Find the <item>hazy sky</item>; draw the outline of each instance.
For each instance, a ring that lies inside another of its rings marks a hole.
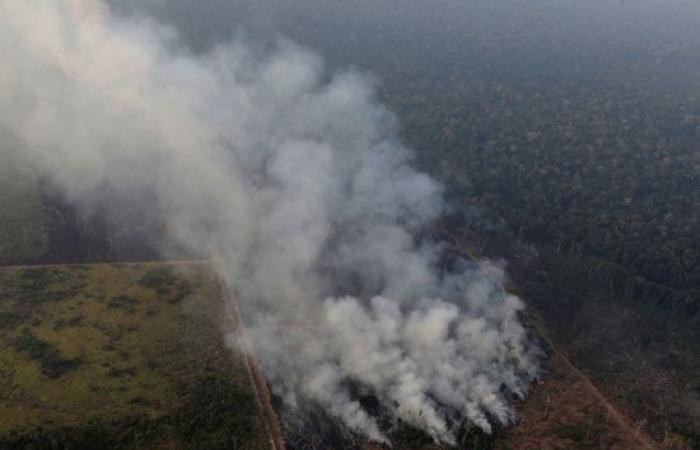
[[[208,0],[204,1],[182,0],[120,0],[112,2],[118,11],[146,10],[178,27],[192,44],[205,46],[229,37],[242,27],[248,32],[271,35],[290,34],[292,38],[318,33],[333,39],[327,43],[345,45],[344,41],[358,39],[360,32],[380,46],[385,39],[400,37],[410,41],[417,37],[432,40],[435,36],[448,35],[486,39],[509,34],[516,40],[524,34],[539,36],[544,40],[549,37],[606,42],[610,45],[626,43],[640,48],[655,41],[678,46],[697,44],[699,38],[700,3],[692,0],[532,0],[528,1],[514,0],[359,0],[351,2],[339,0]],[[458,41],[452,45],[471,45],[468,41]]]
[[[129,0],[114,2],[120,12],[147,11],[177,28],[191,48],[201,51],[241,33],[250,37],[254,45],[269,45],[281,36],[287,37],[318,52],[334,67],[354,65],[366,70],[383,80],[397,77],[412,79],[435,79],[455,75],[510,79],[519,77],[546,78],[555,72],[557,77],[599,79],[615,75],[622,78],[650,79],[667,78],[696,87],[700,85],[700,2],[692,0],[494,0],[360,0],[351,2],[340,0],[207,0]]]

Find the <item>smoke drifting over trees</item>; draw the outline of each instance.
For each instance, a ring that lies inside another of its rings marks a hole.
[[[522,302],[504,291],[501,269],[467,264],[447,275],[438,271],[439,245],[413,236],[444,211],[440,185],[411,167],[411,151],[399,144],[395,117],[376,101],[370,79],[355,71],[327,74],[319,57],[282,39],[271,52],[261,53],[240,41],[221,44],[196,56],[180,44],[176,32],[145,17],[118,18],[100,1],[1,0],[0,5],[0,54],[7,63],[0,68],[0,157],[17,152],[86,211],[110,201],[103,193],[137,202],[154,199],[150,209],[167,223],[169,239],[194,251],[210,253],[239,301],[257,353],[275,390],[288,410],[302,414],[307,404],[319,405],[354,431],[379,441],[387,441],[387,431],[356,399],[349,386],[357,383],[377,398],[393,424],[400,419],[430,433],[437,440],[452,442],[456,423],[464,417],[489,432],[492,420],[505,423],[513,418],[506,391],[522,395],[537,370],[536,357],[518,317]]]

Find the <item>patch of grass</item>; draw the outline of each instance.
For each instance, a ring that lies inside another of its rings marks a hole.
[[[81,292],[82,286],[63,286],[69,278],[67,272],[53,268],[34,268],[21,271],[5,286],[5,295],[13,297],[17,300],[38,303],[49,301],[55,302],[64,300],[74,296]]]
[[[103,450],[139,448],[144,444],[154,439],[158,433],[162,431],[158,425],[158,420],[140,417],[131,417],[116,419],[94,419],[83,425],[71,425],[54,428],[36,426],[23,428],[7,433],[0,434],[0,448],[7,449],[59,450],[71,449],[92,450]]]
[[[126,295],[122,294],[110,299],[106,306],[111,309],[120,309],[126,312],[131,313],[135,313],[135,307],[139,302],[138,300]]]
[[[46,268],[40,268],[36,269],[30,269],[21,273],[17,278],[16,289],[15,293],[21,300],[30,300],[42,296],[46,290],[53,282],[53,274],[51,270]]]
[[[555,432],[558,436],[569,440],[575,447],[571,448],[596,448],[601,433],[603,433],[605,428],[598,416],[587,423],[582,422],[568,425],[564,425],[558,428]]]
[[[62,329],[66,328],[72,328],[84,326],[85,318],[83,315],[78,315],[73,317],[66,319],[61,318],[55,321],[52,328],[56,331],[64,330]]]
[[[174,292],[168,297],[168,302],[174,304],[179,303],[193,293],[194,289],[192,285],[188,280],[182,280],[176,284],[174,288]]]
[[[148,271],[138,282],[142,286],[151,289],[166,298],[169,303],[175,304],[180,302],[186,298],[194,292],[194,287],[189,280],[178,277],[170,267],[164,267]]]
[[[173,285],[175,285],[180,279],[174,274],[172,269],[168,267],[163,267],[147,271],[139,280],[138,283],[142,286],[153,290],[160,294],[165,294],[169,293]]]
[[[154,448],[156,443],[168,442],[171,446],[166,448],[194,450],[230,450],[234,441],[239,449],[254,450],[266,450],[270,448],[266,440],[264,424],[259,419],[256,400],[250,390],[227,379],[222,373],[218,375],[198,378],[192,386],[192,392],[181,406],[170,413],[155,417],[135,416],[109,419],[103,418],[94,419],[84,424],[51,428],[38,426],[23,428],[0,434],[0,448],[19,449],[63,450],[69,448],[102,450],[111,449]],[[152,407],[153,401],[138,395],[127,402],[135,409]]]
[[[115,378],[132,377],[136,375],[137,369],[134,367],[128,367],[124,369],[114,368],[110,368],[107,374],[108,377]]]
[[[12,328],[16,326],[24,320],[25,316],[17,312],[0,312],[0,330],[7,328]]]
[[[36,337],[29,328],[23,328],[19,335],[15,340],[14,345],[17,351],[26,353],[33,360],[39,363],[42,374],[50,378],[58,378],[70,371],[75,369],[83,363],[82,358],[74,358],[72,359],[64,358],[54,346]]]
[[[51,276],[56,273],[51,268],[40,267],[42,268],[31,268],[20,272],[18,278],[23,282],[27,282],[33,286],[37,286],[40,288],[44,288],[48,286],[51,282]]]
[[[212,326],[212,320],[220,320],[223,305],[210,301],[220,294],[212,274],[204,268],[178,269],[152,264],[138,265],[96,265],[77,270],[11,270],[0,273],[0,317],[10,325],[0,330],[0,449],[155,449],[229,449],[234,438],[241,449],[269,450],[265,428],[242,357],[224,346],[218,326]],[[59,376],[50,378],[44,372],[63,368],[64,361],[81,362]],[[53,297],[49,292],[78,289],[76,295],[62,295],[54,301],[36,301]],[[133,313],[123,314],[124,307]]]
[[[52,290],[45,293],[41,298],[41,300],[50,301],[59,301],[67,299],[76,295],[80,292],[76,289],[60,289],[58,290]]]

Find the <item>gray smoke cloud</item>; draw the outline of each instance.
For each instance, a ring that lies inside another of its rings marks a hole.
[[[440,245],[414,237],[444,210],[439,183],[411,167],[411,152],[398,142],[396,118],[376,101],[371,79],[355,71],[327,74],[319,57],[287,41],[280,41],[272,51],[263,55],[241,41],[220,44],[204,54],[192,54],[180,45],[175,31],[146,18],[122,18],[112,15],[107,4],[88,0],[0,0],[0,55],[7,64],[0,65],[0,156],[17,151],[75,203],[87,208],[105,204],[104,187],[134,202],[153,197],[152,210],[166,220],[169,240],[212,256],[239,301],[256,352],[274,389],[289,410],[302,412],[307,404],[319,405],[355,432],[388,443],[387,430],[358,402],[349,385],[358,384],[377,397],[393,423],[401,420],[427,431],[438,441],[453,442],[456,423],[464,417],[489,432],[493,421],[508,423],[513,415],[506,392],[522,396],[537,371],[537,351],[530,346],[519,316],[523,303],[503,289],[504,272],[492,264],[462,264],[462,270],[447,274],[439,272]]]

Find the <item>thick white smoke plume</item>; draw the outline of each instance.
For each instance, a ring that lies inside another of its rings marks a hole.
[[[356,401],[355,385],[372,392],[394,422],[400,419],[427,431],[438,440],[452,441],[456,420],[465,417],[489,431],[491,421],[509,422],[511,414],[506,392],[521,395],[537,368],[518,315],[522,302],[502,290],[503,272],[491,266],[473,267],[445,276],[436,269],[440,250],[436,244],[415,241],[415,233],[442,213],[441,189],[432,179],[410,167],[411,153],[397,142],[395,117],[377,103],[369,80],[353,71],[327,76],[318,57],[285,41],[269,54],[258,54],[240,41],[219,46],[205,55],[191,55],[179,45],[174,32],[151,21],[115,18],[104,4],[85,0],[0,0],[0,106],[1,154],[17,150],[77,203],[89,207],[102,201],[96,193],[105,187],[138,203],[145,192],[157,199],[153,207],[166,219],[170,238],[195,250],[204,249],[221,262],[222,272],[241,304],[255,349],[274,388],[291,410],[315,403],[358,433],[386,442],[385,429]]]

